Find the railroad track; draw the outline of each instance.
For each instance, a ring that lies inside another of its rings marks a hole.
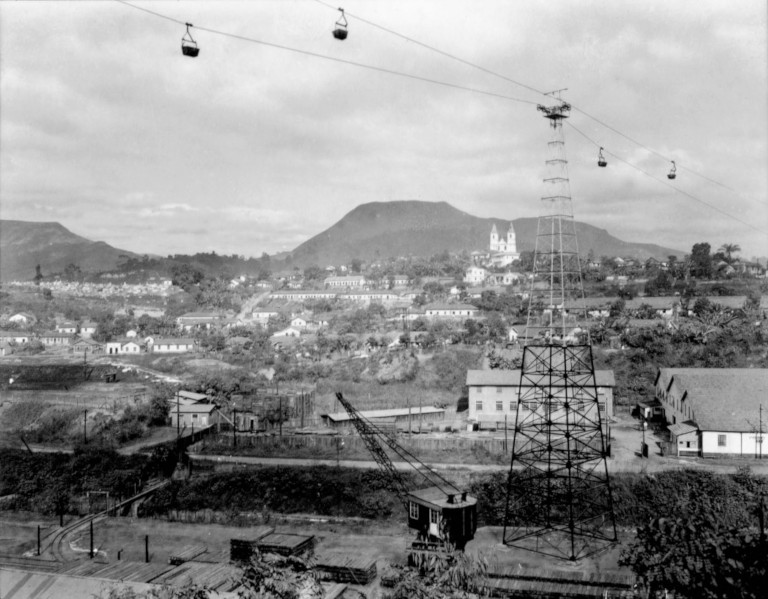
[[[94,524],[104,520],[112,513],[136,501],[147,497],[161,488],[168,484],[169,480],[157,480],[150,483],[145,489],[133,496],[108,509],[95,514],[91,514],[72,522],[48,535],[42,540],[41,555],[51,558],[57,562],[61,563],[69,561],[65,553],[67,538],[93,522]]]

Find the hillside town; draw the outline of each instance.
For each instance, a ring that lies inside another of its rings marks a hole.
[[[0,599],[765,599],[768,587],[768,195],[767,13],[758,3],[692,2],[595,3],[440,0],[332,5],[325,2],[30,2],[0,2]]]

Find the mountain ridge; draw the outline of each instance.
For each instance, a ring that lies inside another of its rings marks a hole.
[[[533,251],[535,243],[538,218],[501,219],[476,217],[445,202],[428,202],[413,200],[374,202],[358,205],[333,225],[302,243],[288,254],[292,266],[347,264],[354,258],[370,261],[401,256],[430,256],[444,251],[457,252],[489,249],[490,232],[494,223],[503,238],[511,224],[515,232],[518,251]],[[56,221],[38,222],[0,219],[0,280],[33,280],[36,265],[40,264],[44,276],[63,271],[69,263],[77,264],[84,271],[106,271],[115,269],[121,257],[139,257],[136,253],[116,248],[103,241],[92,241],[72,232]],[[595,256],[631,256],[641,259],[652,257],[663,259],[672,254],[682,256],[683,252],[653,244],[626,242],[614,237],[608,231],[577,221],[576,226],[580,252],[585,256],[591,249]]]
[[[103,241],[93,241],[74,233],[56,221],[36,221],[0,220],[0,281],[32,280],[35,275],[35,267],[39,264],[44,277],[54,273],[62,272],[70,263],[77,264],[84,271],[103,271],[115,269],[121,256],[134,257],[139,255],[129,251],[116,248]]]
[[[518,251],[534,251],[538,218],[531,217],[509,220],[505,219],[476,217],[458,209],[445,202],[426,202],[414,200],[403,200],[390,202],[375,202],[359,205],[332,226],[301,244],[290,253],[295,265],[348,263],[354,257],[367,261],[405,255],[432,255],[445,250],[456,252],[464,250],[488,250],[491,229],[494,224],[503,238],[511,224],[515,232]],[[684,252],[654,244],[627,242],[614,237],[606,230],[581,222],[575,222],[580,253],[587,254],[591,249],[596,257],[604,255],[665,259],[671,254],[682,256]]]

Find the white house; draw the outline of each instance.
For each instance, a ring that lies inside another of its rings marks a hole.
[[[326,287],[364,287],[366,284],[366,280],[364,276],[358,275],[351,276],[332,276],[325,279],[324,283]]]
[[[308,324],[307,320],[301,317],[294,317],[290,322],[290,327],[296,328],[299,329],[306,328]]]
[[[62,333],[71,334],[75,334],[77,331],[77,326],[75,322],[69,321],[64,321],[57,324],[55,328],[57,332]]]
[[[768,446],[763,443],[766,431],[760,434],[761,407],[768,397],[768,369],[748,368],[660,368],[655,379],[655,397],[661,404],[670,433],[670,440],[677,455],[699,455],[705,457],[731,456],[760,457],[767,453]]]
[[[0,331],[0,341],[13,342],[17,344],[28,343],[30,339],[30,334],[22,331]]]
[[[301,336],[301,331],[297,328],[291,327],[275,332],[271,337],[297,337]]]
[[[468,420],[492,427],[505,423],[509,426],[514,426],[521,397],[526,398],[533,397],[533,388],[521,387],[521,372],[517,370],[492,369],[494,370],[467,370],[467,379],[469,406]],[[613,413],[613,392],[615,381],[612,370],[597,370],[595,374],[598,408],[602,419],[612,418]],[[530,412],[537,410],[543,402],[527,399],[520,404],[521,411]],[[564,418],[565,411],[561,410]]]
[[[83,338],[91,338],[96,331],[97,325],[95,322],[89,321],[83,321],[80,326],[80,336]]]
[[[193,403],[187,404],[179,401],[178,410],[175,401],[173,401],[173,407],[170,411],[171,423],[173,427],[179,426],[187,429],[207,427],[215,423],[214,413],[216,409],[216,404]]]
[[[457,303],[453,304],[431,304],[424,307],[425,315],[428,318],[470,318],[474,316],[479,312],[478,308],[472,305]]]
[[[134,339],[130,339],[126,338],[117,340],[110,341],[105,344],[105,353],[109,355],[138,354],[141,352],[141,345]]]
[[[130,329],[125,333],[125,337],[130,339],[135,338],[136,338],[138,334],[136,330]]]
[[[25,326],[33,324],[36,322],[36,318],[32,314],[24,312],[14,314],[8,318],[9,322],[17,323]]]
[[[194,339],[188,338],[155,338],[150,347],[150,351],[153,353],[178,353],[191,352],[195,350],[195,343]]]
[[[478,266],[472,266],[466,270],[464,278],[464,282],[470,285],[482,285],[487,277],[488,273],[486,269],[482,267]]]

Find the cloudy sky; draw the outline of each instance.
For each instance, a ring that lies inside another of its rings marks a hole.
[[[747,257],[768,255],[768,51],[765,2],[753,1],[648,0],[628,2],[580,0],[536,2],[433,0],[345,0],[350,36],[342,43],[331,36],[339,5],[309,0],[262,0],[246,2],[133,2],[170,18],[162,18],[117,2],[0,2],[0,218],[59,222],[80,235],[140,253],[166,254],[205,251],[251,255],[289,250],[328,227],[361,203],[409,199],[447,202],[471,215],[509,219],[538,215],[549,131],[535,104],[554,102],[540,93],[567,87],[562,97],[574,106],[565,133],[575,217],[629,241],[654,242],[687,252],[695,242],[738,243]],[[185,28],[175,21],[191,22],[201,55],[194,59],[182,55],[179,44]],[[448,84],[443,85],[334,61],[331,57]],[[597,143],[608,150],[609,167],[596,168]],[[495,75],[430,50],[426,45],[492,71]],[[674,183],[665,177],[673,158],[679,166]]]

